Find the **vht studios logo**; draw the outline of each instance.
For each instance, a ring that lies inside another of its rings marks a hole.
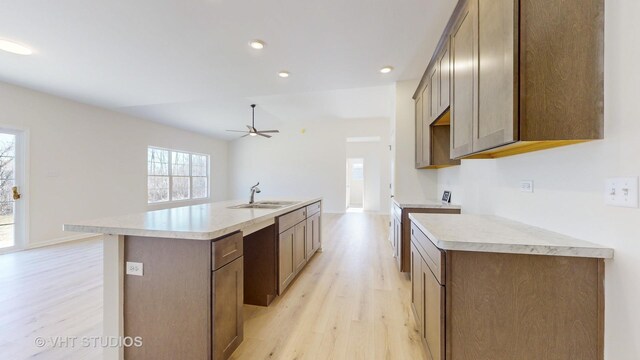
[[[38,347],[42,347],[49,346],[55,348],[74,348],[78,347],[91,348],[108,348],[131,347],[142,347],[143,342],[142,337],[118,337],[86,336],[81,337],[75,336],[57,336],[53,337],[38,337],[34,339],[34,344]]]

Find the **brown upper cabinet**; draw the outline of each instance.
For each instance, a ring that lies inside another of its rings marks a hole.
[[[416,104],[416,168],[423,169],[435,169],[460,164],[460,160],[451,160],[449,145],[449,99],[450,75],[449,50],[448,43],[441,46],[438,55],[429,67],[414,97]]]
[[[495,158],[604,138],[604,79],[603,74],[604,50],[604,0],[460,0],[447,26],[416,93],[420,93],[427,85],[431,86],[430,117],[437,125],[448,113],[450,120],[450,158]],[[433,158],[434,135],[432,130],[429,147]]]
[[[603,138],[604,117],[603,117],[604,0],[529,0],[525,1],[503,0],[467,0],[460,3],[453,16],[453,25],[450,31],[452,71],[451,153],[452,157],[500,157]],[[563,20],[557,21],[560,13]]]

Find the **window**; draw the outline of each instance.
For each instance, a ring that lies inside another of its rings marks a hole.
[[[148,147],[148,203],[155,203],[195,199],[203,199],[209,197],[209,156],[205,155],[152,147]]]

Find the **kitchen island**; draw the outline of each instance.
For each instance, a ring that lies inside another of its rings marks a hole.
[[[604,260],[613,258],[612,249],[532,226],[494,216],[470,215],[411,214],[411,252],[412,308],[424,346],[434,360],[518,359],[523,360],[556,359],[603,359],[604,331]]]
[[[103,336],[117,338],[142,337],[142,346],[108,347],[104,349],[104,359],[173,359],[177,358],[202,359],[227,359],[243,339],[242,305],[246,300],[245,292],[257,305],[267,305],[278,295],[282,294],[314,254],[321,249],[320,226],[321,198],[299,201],[260,202],[249,207],[241,201],[227,201],[168,209],[74,223],[63,225],[66,231],[104,234],[104,327]]]

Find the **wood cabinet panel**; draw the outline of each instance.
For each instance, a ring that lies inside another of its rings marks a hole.
[[[429,76],[430,91],[429,96],[430,100],[428,126],[438,117],[439,113],[439,96],[440,92],[439,83],[439,66],[436,62],[433,67],[430,71]]]
[[[440,285],[435,277],[430,270],[425,262],[423,262],[421,272],[422,272],[423,288],[423,338],[426,344],[432,360],[444,360],[445,351],[444,350],[444,331],[445,321],[444,300],[445,294],[444,287]]]
[[[307,231],[311,238],[312,254],[321,248],[321,213],[317,213],[308,219],[308,227]]]
[[[473,127],[474,131],[473,152],[485,150],[513,142],[517,140],[517,113],[515,104],[516,98],[517,75],[515,69],[515,39],[517,39],[517,28],[515,24],[517,9],[516,3],[512,0],[476,0],[478,5],[478,79],[477,88],[478,108],[477,123]]]
[[[237,258],[243,255],[243,235],[240,231],[234,234],[213,242],[212,247],[212,269],[215,270],[227,264]]]
[[[411,307],[415,317],[418,329],[422,329],[423,313],[424,310],[422,305],[423,293],[422,271],[421,266],[423,261],[421,255],[412,241],[410,254],[411,270],[410,276],[411,278]]]
[[[423,168],[423,130],[424,126],[423,117],[423,97],[421,92],[420,94],[415,100],[415,159],[415,168]]]
[[[602,259],[570,257],[450,251],[451,260],[448,264],[447,305],[450,316],[447,322],[447,346],[455,355],[455,359],[465,360],[486,359],[514,359],[527,360],[550,359],[582,359],[599,360],[603,358],[602,344],[603,284],[604,272]]]
[[[477,72],[477,17],[475,1],[469,1],[463,10],[451,36],[451,82],[451,156],[455,158],[466,155],[472,152],[473,124],[477,122],[477,99],[476,94]]]
[[[295,228],[291,228],[279,234],[279,283],[279,294],[283,294],[282,293],[293,279],[295,274],[295,265],[293,256],[293,252],[295,236]]]
[[[287,230],[300,222],[305,220],[307,216],[306,211],[306,207],[298,209],[284,215],[278,217],[278,227],[280,232]]]
[[[124,280],[124,335],[134,337],[139,336],[143,338],[143,347],[125,347],[124,352],[125,359],[171,359],[178,358],[205,359],[211,357],[211,273],[211,241],[188,240],[127,236],[125,240],[124,251],[125,261],[140,262],[144,264],[143,276],[125,275]],[[181,336],[175,336],[175,328],[181,329]]]
[[[449,44],[448,40],[443,48],[441,53],[438,58],[437,62],[439,69],[439,80],[438,103],[439,115],[446,111],[449,107],[450,91],[450,55]]]
[[[421,167],[426,167],[431,165],[431,148],[430,125],[432,121],[432,102],[431,100],[432,86],[429,82],[425,87],[422,93],[423,102],[422,103],[423,108],[422,111],[423,114],[422,119],[422,125],[421,127],[422,131],[421,138],[422,144],[421,142],[422,155],[421,153],[422,162]]]
[[[240,257],[217,270],[213,272],[212,278],[213,302],[212,324],[213,328],[212,346],[213,350],[213,359],[228,359],[243,340],[243,258]]]
[[[306,221],[304,221],[294,226],[293,256],[294,266],[294,271],[296,274],[303,268],[306,263],[307,259],[306,247],[307,229]]]

